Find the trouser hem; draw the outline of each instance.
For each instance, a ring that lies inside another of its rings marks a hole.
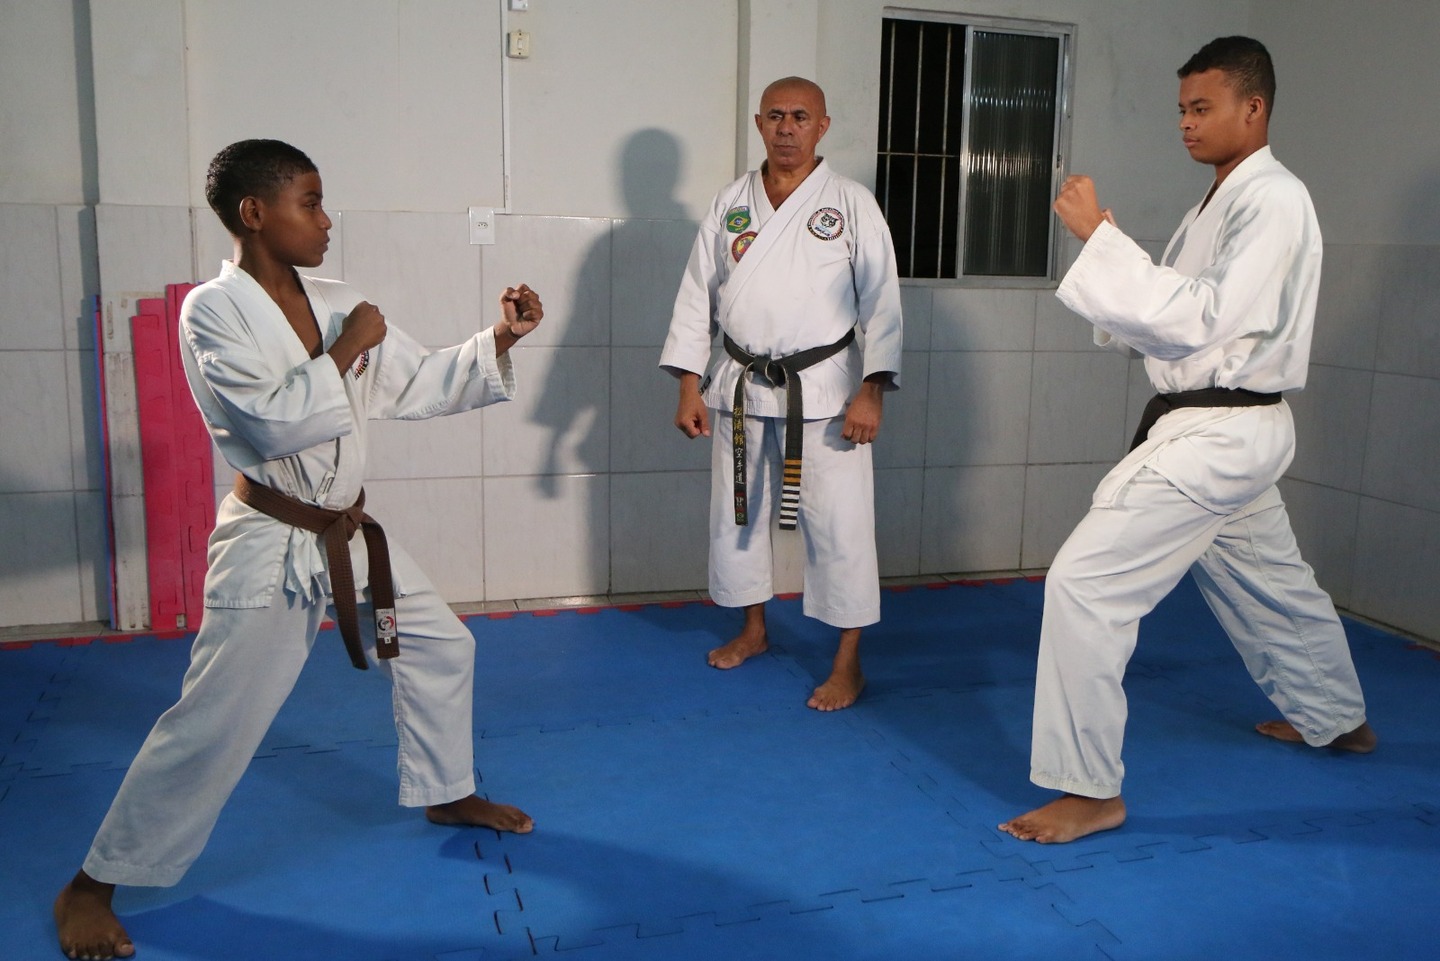
[[[172,887],[182,879],[190,865],[147,866],[107,860],[91,852],[84,861],[82,867],[86,874],[97,881],[109,884],[131,886]]]
[[[475,783],[473,775],[442,786],[428,788],[420,787],[410,787],[402,788],[399,802],[402,807],[423,807],[443,804],[463,798],[475,793]]]
[[[1362,712],[1357,719],[1338,721],[1329,730],[1316,734],[1296,727],[1307,745],[1313,747],[1325,747],[1337,738],[1355,730],[1366,722],[1366,717]]]
[[[807,603],[804,607],[804,613],[808,616],[824,623],[828,626],[835,627],[843,630],[870,626],[880,621],[880,609],[874,606],[850,611],[840,611],[818,605],[811,605]]]
[[[729,608],[750,606],[764,603],[774,596],[773,591],[768,588],[737,592],[719,591],[712,588],[709,595],[716,605]]]
[[[1051,774],[1040,770],[1032,769],[1030,777],[1031,781],[1038,786],[1066,793],[1103,800],[1118,797],[1121,792],[1119,783],[1105,784],[1071,776]]]

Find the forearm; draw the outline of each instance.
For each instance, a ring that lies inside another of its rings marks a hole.
[[[514,334],[506,322],[502,320],[495,325],[492,329],[494,336],[496,358],[503,356],[516,344],[522,339],[521,335]]]
[[[355,336],[349,336],[350,332],[347,328],[338,336],[326,353],[334,363],[338,371],[342,376],[351,369],[359,357],[366,349]]]

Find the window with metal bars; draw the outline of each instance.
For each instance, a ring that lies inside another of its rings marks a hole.
[[[888,10],[883,20],[876,195],[891,227],[901,277],[994,280],[1016,278],[1053,279],[1059,234],[1050,207],[1061,173],[1065,92],[1068,86],[1068,53],[1073,26],[964,18],[941,14]]]

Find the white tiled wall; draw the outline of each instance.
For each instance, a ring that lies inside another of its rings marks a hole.
[[[436,348],[456,344],[473,335],[484,323],[481,308],[481,247],[468,244],[468,218],[464,212],[438,213],[348,211],[343,214],[343,277],[417,342]],[[334,250],[326,258],[331,264],[337,260]]]
[[[611,476],[610,531],[610,590],[619,593],[688,590],[701,589],[706,585],[710,472],[706,470],[641,473],[617,473]]]
[[[932,467],[925,470],[921,512],[920,571],[933,572],[1013,569],[1019,565],[1025,481],[1024,464],[996,466]]]
[[[506,283],[530,282],[545,298],[546,323],[513,354],[519,389],[515,402],[438,421],[373,424],[368,504],[453,602],[704,588],[709,441],[688,441],[674,428],[675,382],[655,365],[695,227],[689,220],[501,216],[495,246],[470,246],[463,214],[336,211],[330,256],[317,273],[350,281],[423,343],[443,346],[499,319],[495,298]],[[1150,389],[1141,364],[1093,348],[1088,327],[1045,290],[972,290],[907,284],[902,290],[907,331],[902,391],[888,395],[876,460],[877,540],[885,577],[1046,566],[1088,504],[1094,485],[1122,454]],[[100,229],[150,245],[120,252],[97,270],[94,219],[88,207],[0,206],[1,277],[9,293],[0,308],[0,532],[39,562],[5,572],[0,587],[0,625],[103,617],[108,588],[94,345],[85,298],[105,282],[121,293],[156,285],[157,263],[176,266],[174,280],[209,278],[230,245],[208,209],[101,208]],[[1440,308],[1423,281],[1396,268],[1440,274],[1435,251],[1352,246],[1330,249],[1309,388],[1291,398],[1299,440],[1296,462],[1282,486],[1303,552],[1338,603],[1430,636],[1440,635],[1440,613],[1427,601],[1439,558],[1440,382],[1424,354]],[[798,590],[801,556],[786,541],[777,552],[780,588]],[[217,463],[217,491],[229,489],[229,471]]]
[[[1024,464],[1026,456],[1033,353],[1016,351],[969,351],[949,350],[930,353],[928,404],[926,422],[926,467],[969,465]]]
[[[88,208],[66,205],[0,204],[0,421],[0,544],[0,626],[70,622],[94,619],[105,611],[106,552],[100,489],[99,431],[92,302],[97,283],[94,222]]]
[[[491,598],[517,598],[604,594],[610,590],[610,477],[598,474],[492,477],[484,481],[484,550],[487,593]]]
[[[1289,394],[1286,401],[1291,407],[1296,429],[1296,456],[1288,472],[1291,477],[1350,491],[1359,490],[1366,449],[1365,439],[1370,419],[1371,398],[1375,377],[1370,371],[1311,364],[1306,389]]]
[[[1352,603],[1360,495],[1348,491],[1288,478],[1279,485],[1302,556],[1315,572],[1317,580],[1329,593],[1337,606],[1348,607]]]
[[[1289,399],[1297,421],[1297,455],[1288,480],[1282,484],[1301,549],[1323,585],[1341,606],[1429,638],[1440,638],[1440,508],[1440,486],[1434,481],[1440,468],[1440,359],[1440,246],[1327,245],[1310,380],[1306,390]]]

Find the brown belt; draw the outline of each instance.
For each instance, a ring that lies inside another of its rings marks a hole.
[[[399,654],[393,584],[387,543],[381,526],[363,511],[365,497],[363,488],[355,504],[344,510],[331,510],[309,504],[237,474],[234,488],[237,499],[254,509],[285,524],[321,535],[324,542],[334,604],[341,634],[352,663],[357,669],[366,670],[368,666],[359,632],[355,585],[348,544],[358,528],[364,535],[369,563],[369,580],[375,620],[377,658],[393,658]]]

